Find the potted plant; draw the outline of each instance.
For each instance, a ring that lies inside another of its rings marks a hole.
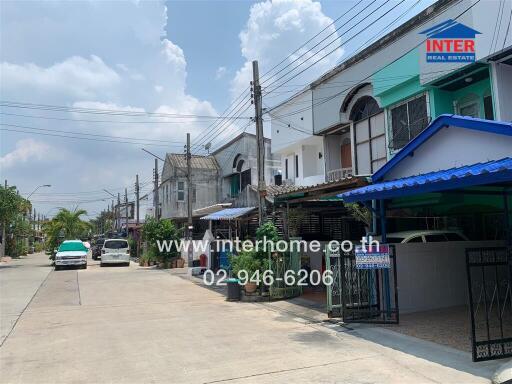
[[[239,278],[247,272],[247,280],[244,285],[244,289],[246,293],[254,293],[256,290],[258,285],[257,282],[250,281],[250,279],[254,274],[255,272],[260,270],[261,265],[254,250],[249,252],[242,252],[238,255],[230,255],[230,262],[232,267],[232,271],[235,276]]]

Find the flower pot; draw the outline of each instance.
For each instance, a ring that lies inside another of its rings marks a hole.
[[[246,293],[253,293],[255,292],[257,288],[257,284],[254,282],[248,282],[244,285],[244,289]]]

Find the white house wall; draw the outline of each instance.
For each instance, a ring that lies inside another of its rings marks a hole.
[[[273,110],[270,114],[271,119],[272,143],[272,153],[280,152],[286,148],[291,146],[303,139],[310,137],[313,132],[311,102],[312,104],[312,95],[310,90],[298,95],[281,106]],[[306,109],[305,112],[301,110]]]
[[[512,156],[512,137],[468,129],[451,126],[447,128],[443,128],[419,147],[414,153],[414,157],[409,157],[403,160],[385,176],[389,180],[435,171],[477,163],[490,161]]]
[[[493,90],[496,97],[494,98],[496,114],[496,119],[503,121],[512,121],[512,66],[502,63],[496,63],[491,66],[493,82]]]

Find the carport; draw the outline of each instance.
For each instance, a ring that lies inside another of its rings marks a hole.
[[[369,271],[353,269],[353,255],[342,256],[341,264],[345,272],[341,274],[342,308],[344,321],[399,323],[399,318],[404,325],[394,326],[397,331],[471,351],[474,362],[512,356],[512,230],[510,209],[512,205],[512,124],[444,114],[437,119],[373,175],[371,185],[349,191],[339,195],[345,202],[360,202],[368,206],[378,218],[382,243],[386,243],[386,235],[392,231],[417,228],[404,228],[414,215],[423,218],[438,218],[438,229],[462,228],[471,233],[470,241],[450,241],[430,243],[396,244],[391,256],[391,268]],[[347,267],[352,274],[350,279],[346,278]],[[365,279],[372,284],[361,284]],[[366,295],[366,301],[359,298]],[[353,292],[360,296],[357,300]]]

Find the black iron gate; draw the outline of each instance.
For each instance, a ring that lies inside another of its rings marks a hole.
[[[471,248],[466,250],[466,261],[471,322],[472,354],[473,361],[481,361],[512,357],[512,249],[504,247],[494,247],[492,248]]]
[[[349,323],[353,322],[364,323],[399,323],[399,313],[395,248],[390,245],[390,268],[378,269],[357,269],[354,252],[347,253],[331,254],[327,256],[330,260],[330,268],[333,272],[334,280],[333,288],[329,290],[328,304],[329,316],[334,317],[342,317],[344,322]]]

